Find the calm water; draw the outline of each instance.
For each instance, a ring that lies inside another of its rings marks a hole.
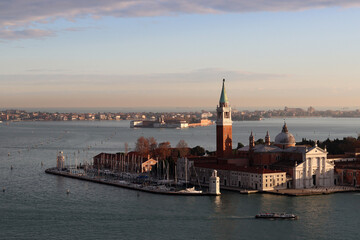
[[[231,192],[225,192],[219,197],[177,197],[154,195],[44,174],[44,170],[55,165],[56,151],[63,150],[70,158],[74,159],[74,153],[79,161],[90,157],[101,151],[114,152],[123,150],[126,141],[132,149],[138,136],[154,136],[159,142],[169,140],[173,146],[182,138],[192,147],[200,144],[210,151],[215,149],[215,126],[183,130],[169,129],[130,129],[128,121],[114,122],[21,122],[8,125],[0,124],[0,188],[6,187],[6,192],[0,192],[0,239],[186,239],[358,239],[360,219],[360,194],[354,193],[295,198],[267,195],[242,195]],[[360,119],[291,119],[287,120],[288,127],[298,141],[303,137],[320,140],[348,136],[356,137],[360,129]],[[263,138],[268,129],[272,138],[280,131],[283,123],[283,119],[271,119],[259,122],[235,122],[233,129],[234,142],[247,143],[249,133],[252,129],[258,138]],[[291,212],[300,215],[299,221],[277,221],[255,220],[252,216],[261,211]],[[71,193],[67,196],[66,189],[70,189]]]

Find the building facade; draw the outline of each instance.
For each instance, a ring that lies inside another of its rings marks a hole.
[[[300,163],[296,163],[293,169],[293,182],[294,188],[301,188],[324,187],[329,187],[335,185],[334,178],[334,164],[330,162],[327,158],[327,152],[316,146],[309,149],[305,149],[303,157],[303,161]]]
[[[243,189],[264,191],[268,191],[287,188],[286,179],[286,172],[252,167],[239,167],[232,164],[202,163],[205,161],[197,160],[190,160],[186,158],[180,158],[177,162],[177,176],[180,181],[186,181],[195,184],[199,184],[207,186],[211,184],[211,178],[215,169],[217,171],[217,175],[220,179],[220,185],[222,188],[235,189]]]
[[[285,122],[282,130],[275,138],[275,142],[271,144],[268,132],[265,137],[265,144],[254,145],[255,140],[251,132],[249,139],[249,145],[238,150],[238,156],[244,157],[248,157],[250,166],[268,169],[285,171],[287,174],[287,188],[295,188],[330,187],[335,184],[334,173],[334,165],[331,161],[327,159],[327,153],[326,149],[322,149],[315,145],[314,147],[304,146],[295,146],[296,141],[293,135],[288,130],[286,123]]]

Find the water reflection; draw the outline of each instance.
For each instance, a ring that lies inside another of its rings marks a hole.
[[[214,202],[215,208],[214,206],[215,212],[219,212],[217,213],[221,212],[221,204],[222,204],[221,200],[221,196],[217,196],[214,198]]]

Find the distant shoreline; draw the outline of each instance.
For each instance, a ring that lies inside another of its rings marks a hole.
[[[80,119],[72,120],[53,120],[33,119],[30,120],[28,119],[24,120],[0,120],[0,123],[4,123],[25,122],[102,122],[113,121],[117,122],[124,121],[131,121],[134,119],[101,119],[103,120],[97,119],[90,119],[78,120]],[[278,117],[264,118],[257,120],[253,119],[239,120],[233,120],[233,122],[245,122],[245,121],[249,122],[262,121],[270,119],[309,119],[313,118],[315,119],[319,118],[324,118],[345,119],[353,119],[360,118],[360,116],[349,117],[345,117],[341,116],[342,117],[330,116],[293,116],[291,117]],[[207,125],[210,126],[212,125]],[[194,127],[189,127],[192,128]]]

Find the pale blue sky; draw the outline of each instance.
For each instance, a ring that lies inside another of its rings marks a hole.
[[[268,10],[259,3],[255,11],[236,10],[238,5],[230,0],[228,9],[217,5],[210,10],[202,10],[207,1],[203,1],[202,7],[174,6],[170,9],[161,10],[163,5],[140,11],[141,5],[125,14],[105,13],[86,8],[87,2],[91,5],[94,1],[80,1],[84,5],[65,8],[56,12],[45,7],[32,15],[25,15],[18,9],[12,14],[19,17],[0,17],[0,107],[152,107],[207,107],[216,106],[220,93],[222,77],[227,79],[227,90],[232,106],[237,108],[290,107],[304,106],[359,107],[360,75],[360,9],[356,4],[344,7],[335,3],[323,8],[312,7],[310,0],[307,7],[287,7]],[[114,1],[108,0],[109,4],[106,9],[123,9]],[[33,8],[27,1],[23,10]],[[22,0],[14,0],[14,5],[23,4]],[[3,3],[0,7],[16,8]],[[52,2],[39,0],[38,7],[44,2]],[[211,6],[215,4],[214,0],[208,1]],[[234,12],[230,9],[234,3]]]

